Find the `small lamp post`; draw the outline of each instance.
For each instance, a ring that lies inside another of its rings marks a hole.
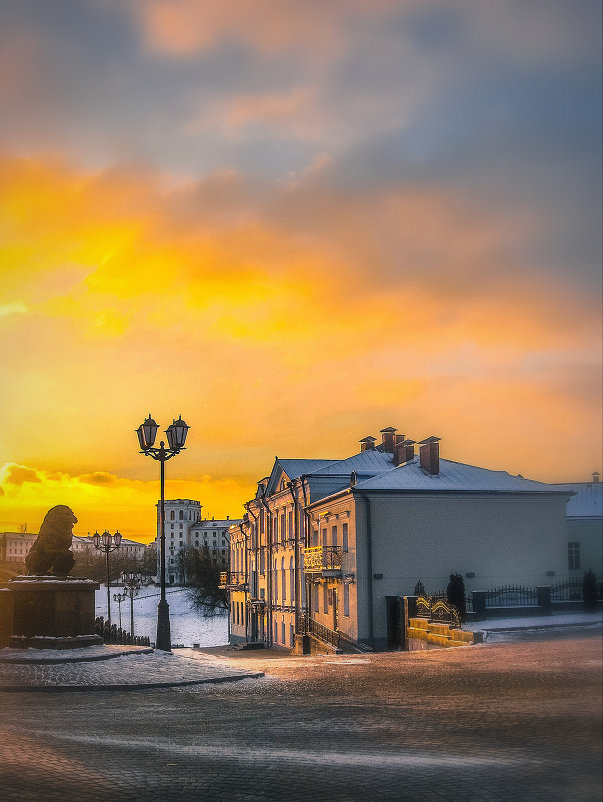
[[[169,610],[169,606],[166,600],[165,585],[165,513],[164,509],[165,493],[165,462],[183,450],[189,426],[180,418],[168,426],[166,433],[169,448],[165,448],[165,443],[161,440],[159,448],[153,447],[159,427],[150,414],[146,420],[136,429],[142,454],[149,456],[160,462],[160,486],[161,490],[160,503],[160,580],[161,596],[158,608],[156,648],[166,651],[171,651],[171,644]]]
[[[106,530],[101,536],[97,530],[92,538],[93,542],[95,548],[105,553],[106,559],[107,583],[107,617],[109,628],[111,625],[110,594],[110,581],[109,558],[109,553],[120,548],[122,537],[118,530],[112,535]]]
[[[134,636],[134,613],[133,602],[134,596],[138,595],[140,589],[143,583],[143,578],[141,573],[129,572],[121,574],[121,582],[124,586],[124,598],[130,597],[130,634],[133,640]]]
[[[118,603],[119,617],[119,628],[122,629],[121,608],[121,603],[128,597],[124,590],[123,594],[119,592],[113,594],[113,600]]]

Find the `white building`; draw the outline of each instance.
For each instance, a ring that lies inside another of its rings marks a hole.
[[[25,563],[25,559],[38,536],[37,533],[14,533],[9,532],[0,534],[0,560],[9,563]],[[103,557],[104,552],[95,549],[91,535],[79,536],[73,535],[71,548],[75,557],[86,552]],[[122,538],[119,552],[125,555],[141,559],[147,549],[146,545],[129,539]]]
[[[202,519],[201,514],[202,506],[199,501],[187,499],[164,500],[166,551],[166,581],[170,584],[180,584],[183,580],[179,565],[179,552],[187,548],[202,548],[206,545],[223,567],[228,565],[229,536],[228,529],[231,525],[240,523],[242,519],[232,519],[228,516],[224,519]],[[158,560],[157,572],[159,577],[160,543],[160,504],[157,503],[157,536],[156,541]]]

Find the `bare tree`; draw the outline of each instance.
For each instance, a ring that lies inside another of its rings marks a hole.
[[[206,545],[199,549],[190,547],[181,550],[178,555],[180,572],[186,577],[188,596],[197,608],[204,611],[207,616],[212,616],[228,610],[228,597],[226,591],[220,588],[220,575],[222,567],[214,555]]]

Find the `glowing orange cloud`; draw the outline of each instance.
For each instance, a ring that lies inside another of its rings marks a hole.
[[[235,515],[275,455],[337,457],[352,454],[359,438],[390,424],[415,435],[439,434],[445,456],[555,481],[583,479],[597,466],[600,429],[598,370],[600,355],[597,305],[577,288],[546,277],[537,265],[517,265],[510,256],[512,242],[545,220],[490,217],[487,210],[462,206],[442,188],[396,187],[355,198],[322,185],[320,172],[289,186],[254,185],[231,171],[200,181],[174,182],[142,169],[79,172],[57,162],[4,160],[0,165],[0,210],[3,221],[0,282],[0,338],[4,468],[0,515],[7,529],[57,503],[72,504],[84,528],[98,528],[103,513],[123,532],[153,532],[158,466],[138,454],[133,430],[150,410],[164,426],[179,412],[192,424],[187,451],[169,464],[170,493],[199,498],[211,515]],[[565,438],[571,432],[572,449],[541,447]]]

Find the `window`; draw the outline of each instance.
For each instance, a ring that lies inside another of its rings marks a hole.
[[[337,546],[337,526],[332,526],[332,530],[331,534],[332,538],[332,545],[333,547]]]
[[[322,531],[322,544],[320,544],[324,546],[327,545],[327,528],[323,528]]]
[[[180,530],[184,529],[183,528],[183,524],[181,522],[179,525]]]
[[[289,566],[289,583],[290,587],[289,591],[290,597],[290,603],[293,604],[295,597],[295,584],[294,561],[291,556]]]
[[[327,584],[325,583],[323,587],[323,611],[326,615],[328,613],[329,601],[329,596]]]
[[[281,560],[281,584],[282,600],[284,604],[286,597],[286,587],[287,585],[286,580],[285,563],[284,556]],[[284,634],[283,636],[283,642],[284,640]]]
[[[580,567],[580,542],[568,542],[568,567],[570,570],[579,569]]]
[[[311,591],[313,602],[313,606],[314,612],[319,613],[319,585],[312,585]]]
[[[280,527],[281,539],[284,544],[286,537],[285,523],[286,517],[284,511],[281,515],[280,520]]]
[[[285,626],[284,617],[281,623],[281,641],[284,646],[286,642],[285,639]]]
[[[289,510],[288,517],[288,536],[291,541],[294,537],[293,526],[293,512]]]
[[[172,511],[170,513],[170,520],[175,520],[175,513],[176,512]]]
[[[181,520],[181,522],[184,518],[184,514],[182,510],[180,510],[179,513],[179,520]]]
[[[295,644],[294,629],[294,627],[292,623],[290,623],[289,628],[289,633],[290,647],[293,648]]]
[[[274,597],[275,601],[278,601],[278,581],[277,560],[274,561],[273,579]]]
[[[344,583],[343,588],[344,616],[349,616],[349,583]]]
[[[342,527],[342,549],[344,553],[348,553],[348,524],[344,523]]]

